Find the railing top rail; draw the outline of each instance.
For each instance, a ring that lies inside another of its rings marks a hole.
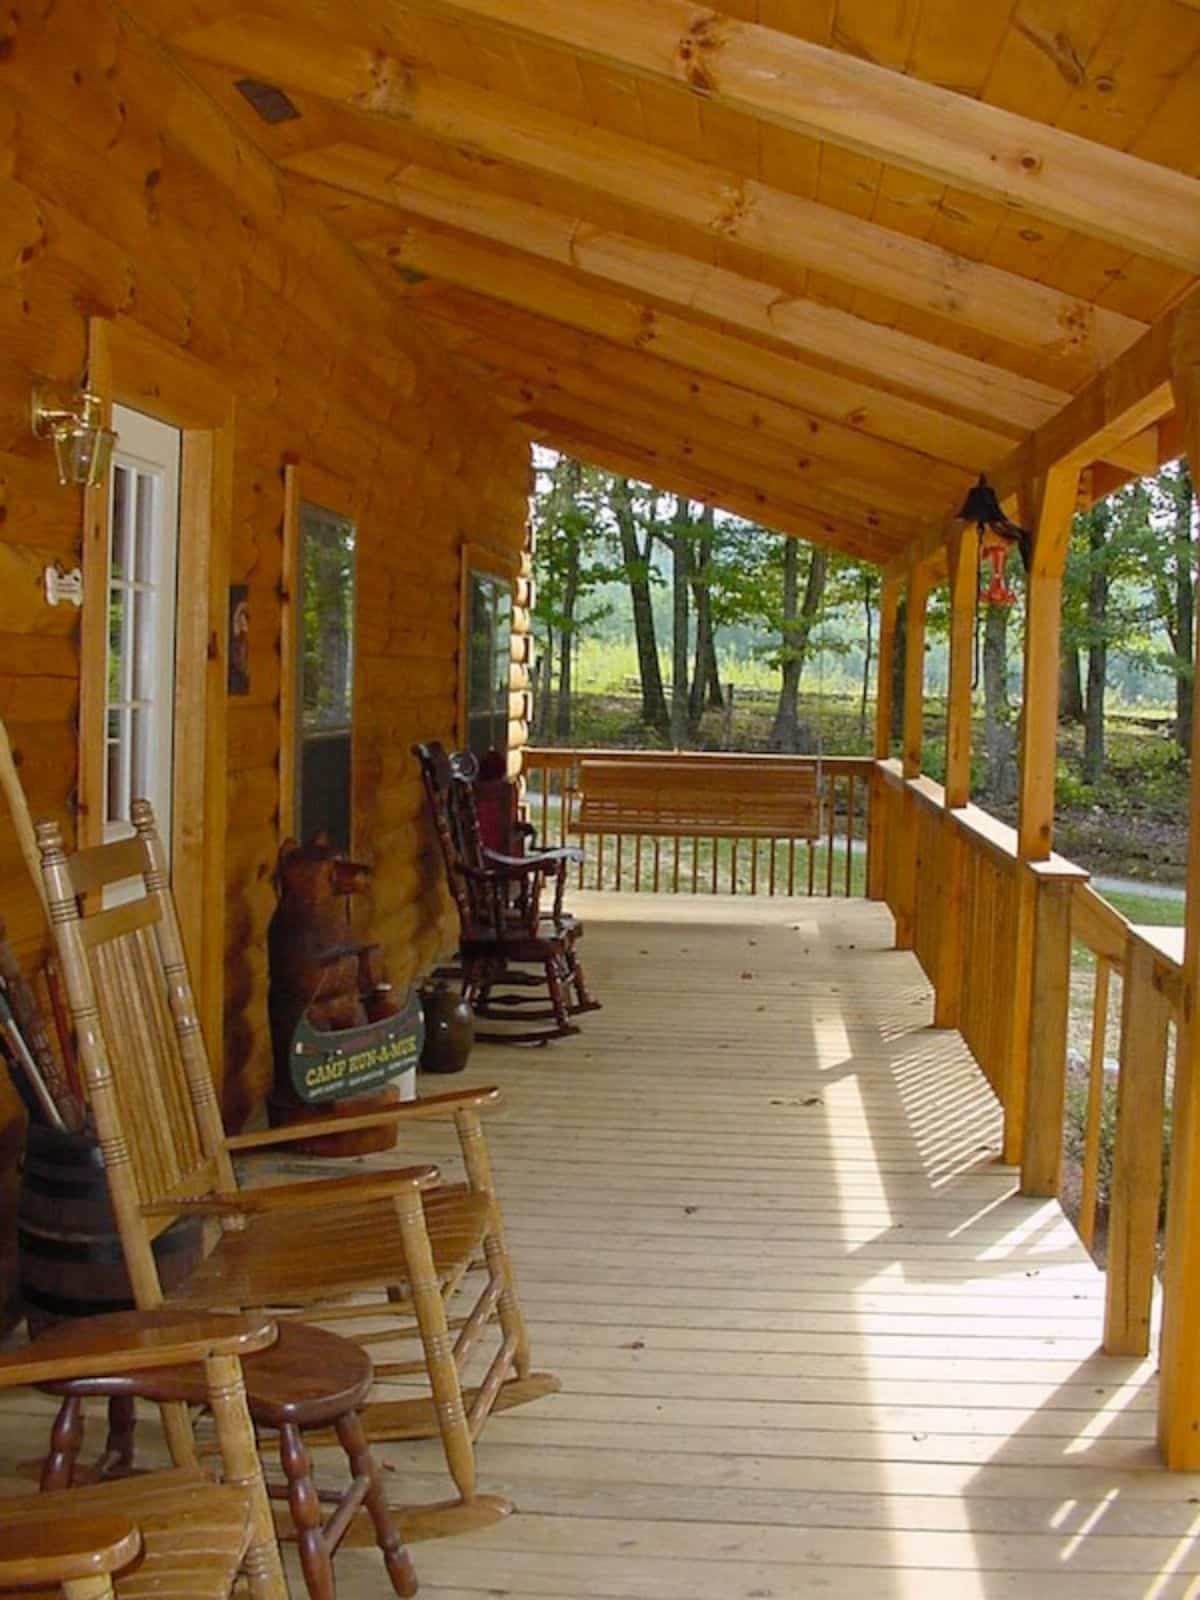
[[[526,746],[523,752],[526,765],[564,770],[583,760],[613,762],[634,765],[653,763],[669,763],[677,766],[726,767],[732,770],[751,770],[760,769],[809,771],[818,765],[832,773],[867,773],[875,763],[868,756],[809,755],[763,752],[683,751],[650,749],[640,750],[599,747],[554,747]]]

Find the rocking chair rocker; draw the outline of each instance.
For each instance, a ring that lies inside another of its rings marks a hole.
[[[463,992],[478,1017],[507,1023],[550,1022],[549,1028],[477,1032],[477,1039],[505,1044],[539,1044],[580,1031],[570,1018],[600,1006],[588,990],[576,947],[584,928],[562,908],[568,867],[579,858],[574,847],[510,856],[484,847],[473,790],[474,762],[449,756],[437,741],[414,746],[460,926],[459,966],[446,974],[461,980]],[[542,892],[553,883],[552,909],[542,911]]]

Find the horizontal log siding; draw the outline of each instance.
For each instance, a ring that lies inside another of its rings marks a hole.
[[[230,579],[251,589],[251,693],[228,706],[224,1094],[228,1120],[240,1124],[261,1102],[270,1074],[264,945],[278,835],[279,636],[284,458],[307,462],[358,487],[360,619],[356,725],[356,850],[377,867],[369,918],[396,981],[404,985],[451,937],[445,900],[408,748],[416,737],[455,737],[460,547],[465,538],[517,553],[523,539],[529,472],[527,447],[325,226],[297,206],[253,147],[127,18],[97,0],[69,0],[5,15],[0,29],[0,711],[9,725],[34,815],[57,817],[73,830],[79,661],[77,612],[43,604],[40,575],[47,562],[79,560],[81,493],[56,486],[51,449],[28,436],[28,400],[35,373],[73,384],[85,368],[88,315],[123,316],[206,363],[235,400],[236,449]],[[24,961],[33,965],[43,950],[42,919],[10,826],[0,826],[0,906]],[[0,1080],[0,1298],[10,1292],[17,1100]]]

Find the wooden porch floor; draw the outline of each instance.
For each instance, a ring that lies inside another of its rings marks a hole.
[[[891,952],[888,914],[863,902],[579,896],[590,976],[605,1003],[579,1036],[542,1051],[477,1050],[468,1079],[502,1083],[509,1107],[489,1135],[539,1366],[559,1372],[564,1392],[490,1421],[479,1448],[481,1487],[513,1496],[519,1514],[485,1533],[415,1546],[423,1595],[690,1600],[786,1600],[815,1595],[851,1600],[1173,1599],[1200,1594],[1200,1478],[1171,1477],[1154,1467],[1154,1366],[1096,1354],[1104,1285],[1056,1205],[1018,1198],[1011,1170],[997,1164],[998,1113],[959,1037],[930,1029],[930,991],[911,956]],[[380,1445],[394,1499],[444,1495],[434,1445]],[[374,1553],[349,1551],[339,1561],[342,1600],[388,1593]],[[34,1398],[12,1399],[0,1417],[0,1460],[7,1466]]]

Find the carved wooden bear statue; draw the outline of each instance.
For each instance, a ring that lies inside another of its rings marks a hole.
[[[394,1088],[306,1106],[292,1087],[291,1056],[293,1037],[302,1018],[319,1033],[358,1027],[395,1013],[397,1008],[373,970],[372,954],[378,947],[355,939],[346,915],[344,897],[363,892],[371,875],[369,867],[341,858],[321,832],[302,845],[290,838],[281,846],[274,876],[280,897],[268,929],[269,981],[268,1005],[274,1060],[274,1087],[268,1102],[269,1121],[276,1126],[317,1117],[357,1115],[398,1103],[400,1093]],[[372,1129],[288,1145],[288,1150],[321,1155],[360,1154],[393,1147],[396,1131]]]

